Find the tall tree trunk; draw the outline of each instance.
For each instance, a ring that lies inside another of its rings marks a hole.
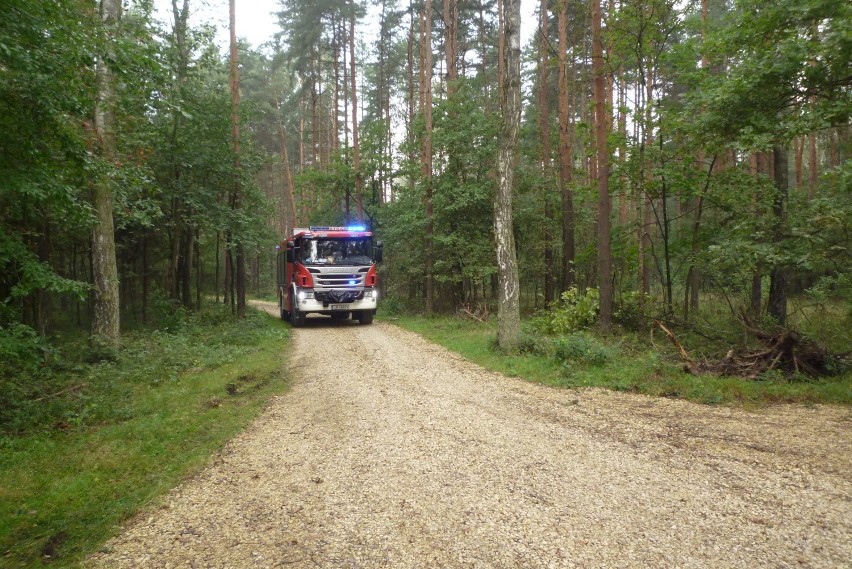
[[[416,180],[414,167],[416,154],[414,141],[415,101],[414,72],[414,19],[413,0],[409,0],[409,30],[407,50],[407,66],[408,90],[408,113],[406,119],[406,134],[409,152],[408,157],[410,164],[408,169],[409,173],[409,188],[413,190]]]
[[[749,311],[750,315],[756,319],[760,317],[762,310],[762,278],[761,269],[759,266],[755,268],[752,278],[750,294]],[[752,154],[750,162],[750,171],[752,176],[756,178],[765,168],[764,154],[760,152],[756,152]],[[759,194],[753,196],[753,213],[756,219],[761,215],[759,207],[760,198]]]
[[[797,137],[793,140],[794,146],[794,164],[795,184],[797,189],[801,190],[803,187],[803,165],[805,140],[804,137]]]
[[[357,219],[359,223],[363,222],[364,217],[363,206],[363,181],[360,169],[360,161],[358,131],[357,96],[355,49],[355,21],[356,17],[354,0],[350,0],[350,6],[351,10],[350,19],[350,49],[351,87],[353,138],[353,167],[355,175],[355,184],[357,208]]]
[[[487,77],[488,65],[488,53],[486,34],[484,12],[485,14],[485,8],[483,0],[478,0],[478,26],[479,36],[478,40],[480,52],[479,76],[483,86],[484,102],[483,107],[486,115],[490,114],[491,110],[491,92],[489,89],[489,82]]]
[[[119,281],[116,258],[113,215],[113,189],[109,176],[103,176],[92,185],[92,203],[97,222],[92,229],[93,301],[91,336],[94,345],[112,349],[118,349],[120,337],[120,314]],[[94,126],[102,159],[112,166],[116,162],[115,105],[114,77],[107,61],[113,57],[99,55],[97,63],[97,91]],[[121,16],[121,0],[101,0],[100,13],[104,28],[108,29],[114,38]]]
[[[519,343],[520,325],[519,303],[520,289],[513,226],[512,200],[513,196],[513,178],[521,112],[520,61],[520,0],[504,0],[504,51],[499,55],[505,62],[505,77],[502,84],[501,111],[502,117],[498,141],[497,167],[498,171],[498,186],[495,198],[495,231],[498,271],[498,296],[497,345],[504,350],[514,350]]]
[[[295,188],[295,184],[288,154],[286,133],[279,113],[277,123],[281,145],[281,158],[286,181],[293,226],[296,227],[300,225],[299,213],[296,205]],[[280,101],[276,101],[279,110],[281,106]]]
[[[573,164],[573,159],[571,141],[571,128],[568,65],[568,35],[567,31],[568,17],[568,5],[567,0],[561,0],[557,4],[558,8],[559,68],[559,175],[561,194],[562,216],[562,247],[561,288],[563,292],[574,285],[575,279],[574,267],[575,253],[573,193],[571,188]]]
[[[236,35],[235,12],[235,0],[229,0],[230,30],[230,84],[232,99],[232,112],[231,116],[232,128],[232,138],[235,161],[235,183],[233,209],[237,211],[242,208],[241,165],[241,151],[239,111],[240,99],[238,61],[238,48]],[[236,313],[238,318],[244,318],[246,309],[245,270],[245,255],[242,235],[236,235],[236,265],[235,269],[236,301]]]
[[[611,327],[612,315],[612,276],[610,221],[611,200],[609,194],[609,156],[607,144],[607,123],[605,107],[605,73],[603,57],[603,39],[602,34],[600,0],[592,0],[593,66],[595,108],[596,122],[598,205],[598,249],[597,253],[598,281],[600,292],[600,327],[606,331]]]
[[[334,100],[332,106],[332,127],[333,131],[332,138],[332,151],[337,155],[339,148],[339,113],[340,91],[340,53],[341,39],[338,26],[333,15],[332,22],[333,35],[332,44],[334,72]]]
[[[538,96],[540,148],[540,161],[542,173],[542,178],[545,182],[544,191],[544,215],[545,219],[544,242],[544,298],[546,306],[554,302],[554,259],[551,230],[551,226],[554,217],[550,199],[551,149],[550,143],[549,72],[548,39],[548,21],[547,0],[541,0],[540,6],[539,43],[538,63],[539,67]]]
[[[425,122],[425,131],[423,145],[423,162],[421,168],[421,173],[425,187],[426,239],[426,311],[428,315],[434,312],[434,271],[433,214],[432,159],[432,68],[431,28],[432,10],[431,0],[426,0],[423,18],[423,35],[421,42],[423,69],[422,73],[423,79],[421,98]]]
[[[447,89],[448,99],[453,96],[455,89],[455,85],[458,75],[457,33],[458,17],[458,0],[444,0],[443,3],[446,59],[447,71]]]
[[[181,300],[183,305],[191,309],[195,305],[192,297],[192,270],[194,262],[194,250],[195,246],[194,239],[195,232],[191,226],[186,226],[183,233],[182,243],[183,249],[182,254],[183,260],[181,280]]]
[[[619,208],[619,216],[618,220],[621,227],[627,226],[628,221],[628,211],[629,207],[627,195],[627,177],[625,173],[627,161],[627,115],[628,111],[626,97],[627,81],[623,62],[619,67],[618,114],[618,130],[620,143],[618,153],[618,157],[621,173],[620,177]]]
[[[787,218],[787,202],[789,182],[788,165],[788,151],[785,147],[775,146],[773,150],[774,168],[774,180],[776,188],[776,194],[774,202],[775,226],[773,241],[777,244],[783,239]],[[780,326],[786,326],[787,318],[787,306],[788,282],[786,266],[777,265],[772,268],[770,276],[770,285],[768,303],[768,312]]]
[[[816,138],[816,132],[811,132],[808,137],[809,147],[809,172],[808,197],[812,200],[815,196],[818,177],[818,160]]]
[[[497,74],[498,98],[503,96],[504,91],[503,86],[505,79],[505,69],[506,61],[503,55],[505,52],[505,43],[506,39],[504,31],[505,24],[504,21],[504,0],[497,0],[498,24],[498,59]],[[502,101],[499,103],[502,105]]]

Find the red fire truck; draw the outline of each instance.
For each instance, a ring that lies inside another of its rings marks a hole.
[[[382,261],[382,246],[380,242],[373,243],[373,233],[362,226],[337,227],[323,226],[312,226],[308,228],[294,228],[292,236],[278,246],[277,268],[278,299],[281,318],[290,321],[294,327],[304,326],[308,313],[325,314],[336,320],[347,319],[351,316],[362,324],[371,324],[376,311],[378,296],[376,263]]]

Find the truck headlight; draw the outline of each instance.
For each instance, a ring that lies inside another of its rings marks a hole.
[[[312,299],[314,298],[314,291],[301,290],[297,292],[297,297],[299,300]]]
[[[366,290],[365,293],[364,297],[367,298],[377,298],[378,295],[378,291],[374,289],[370,289],[372,290]]]

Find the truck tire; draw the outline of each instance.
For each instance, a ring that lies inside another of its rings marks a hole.
[[[372,324],[375,312],[371,310],[361,311],[361,312],[357,314],[357,318],[361,325],[367,325]]]
[[[294,304],[291,315],[291,323],[293,327],[301,327],[305,326],[306,318],[306,314],[299,310],[297,304]]]
[[[289,313],[284,309],[283,302],[283,298],[279,297],[279,306],[280,316],[281,320],[288,321],[289,319]]]
[[[298,305],[298,300],[296,296],[295,291],[293,291],[290,297],[291,303],[291,307],[290,320],[293,327],[303,327],[305,324],[306,314],[299,310]]]

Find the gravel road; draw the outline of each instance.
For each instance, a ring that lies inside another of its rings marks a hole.
[[[213,459],[209,467],[130,522],[122,534],[86,564],[92,567],[270,568],[275,567],[411,568],[686,567],[852,567],[852,414],[848,408],[781,406],[755,412],[596,390],[557,390],[488,372],[413,334],[382,322],[367,326],[310,317],[306,327],[294,331],[290,368],[292,389],[272,401],[263,415]]]

